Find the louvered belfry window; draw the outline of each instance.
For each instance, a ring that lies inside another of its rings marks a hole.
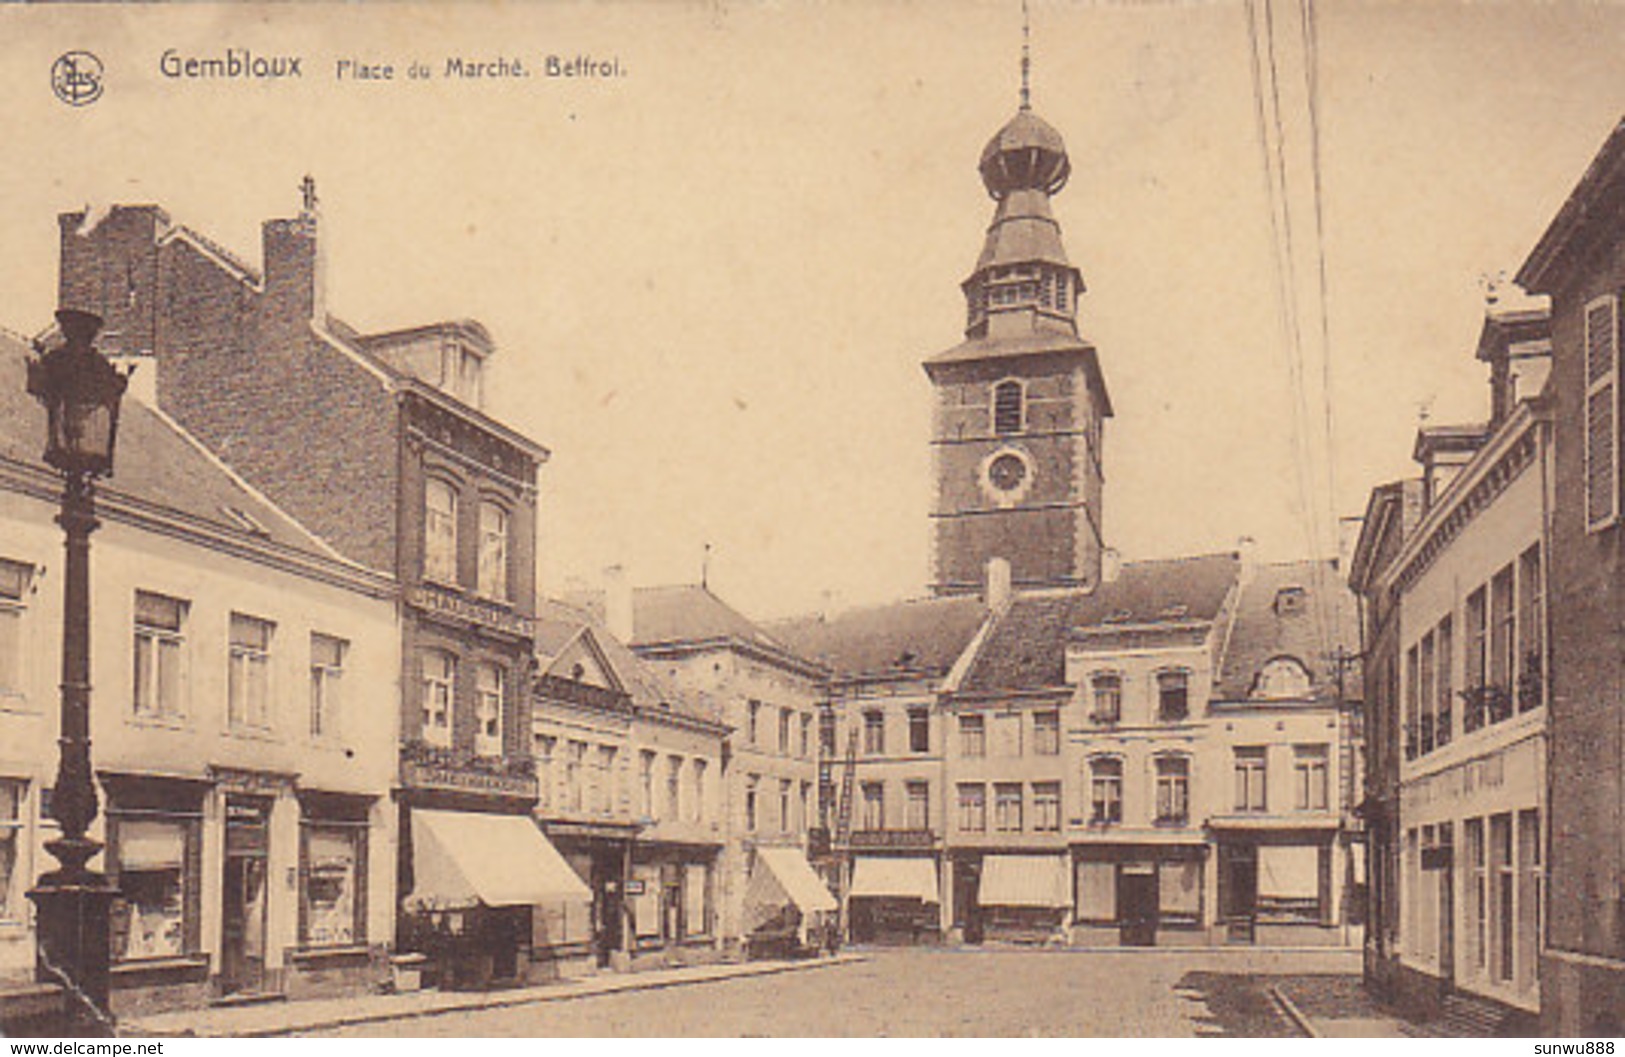
[[[1585,417],[1584,472],[1587,531],[1596,531],[1612,525],[1619,517],[1618,416],[1618,337],[1617,298],[1611,294],[1592,300],[1585,309]]]
[[[1023,395],[1021,383],[1013,379],[998,383],[994,390],[994,432],[999,435],[1018,433],[1023,429]]]

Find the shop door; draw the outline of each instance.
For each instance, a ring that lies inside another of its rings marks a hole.
[[[1126,863],[1121,866],[1118,877],[1118,904],[1120,928],[1120,943],[1125,946],[1154,946],[1156,941],[1159,902],[1158,879],[1154,863]]]
[[[593,921],[593,939],[597,965],[601,968],[609,965],[612,953],[621,949],[624,935],[622,852],[617,848],[605,853],[595,855],[592,861]]]
[[[227,801],[226,840],[223,880],[220,986],[223,994],[257,990],[263,986],[265,977],[267,862],[269,804],[263,801],[232,797]]]
[[[954,879],[954,902],[955,922],[962,931],[964,942],[971,944],[981,944],[984,935],[982,915],[978,900],[980,873],[980,863],[976,861],[961,861],[955,864]]]
[[[1250,943],[1254,940],[1257,900],[1257,846],[1250,844],[1221,844],[1221,897],[1220,901],[1221,913],[1227,924],[1228,938],[1234,941]]]

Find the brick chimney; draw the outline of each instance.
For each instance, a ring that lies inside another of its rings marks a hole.
[[[118,335],[118,347],[126,353],[155,352],[158,281],[158,237],[170,221],[157,206],[145,205],[91,208],[59,215],[60,256],[58,305],[95,313],[104,319],[104,331]]]
[[[287,321],[321,320],[325,315],[325,263],[319,237],[319,218],[314,180],[307,175],[301,185],[303,199],[301,211],[296,218],[267,220],[262,227],[265,296],[268,309]]]
[[[606,567],[603,574],[605,597],[605,625],[611,634],[626,645],[632,643],[634,630],[634,616],[632,592],[624,567],[618,564]]]

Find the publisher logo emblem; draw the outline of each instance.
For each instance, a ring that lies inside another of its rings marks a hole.
[[[70,51],[60,56],[52,66],[51,75],[52,88],[58,99],[67,104],[76,107],[88,105],[100,98],[103,92],[103,65],[100,59],[92,53],[84,51]]]

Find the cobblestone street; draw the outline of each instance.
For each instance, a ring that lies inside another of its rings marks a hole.
[[[1352,952],[1148,951],[884,950],[864,962],[800,972],[508,1008],[465,1012],[363,1025],[331,1033],[335,1037],[390,1036],[974,1036],[1291,1036],[1300,1034],[1269,998],[1269,984],[1303,980],[1358,981],[1358,955]]]

